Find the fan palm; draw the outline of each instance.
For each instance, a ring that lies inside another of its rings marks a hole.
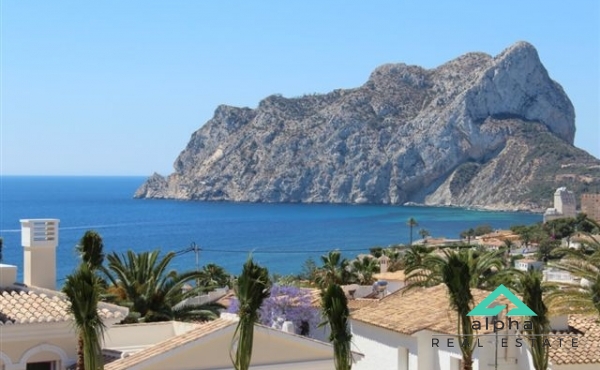
[[[249,370],[252,354],[254,326],[259,317],[259,310],[265,299],[270,296],[270,287],[269,274],[267,269],[254,263],[251,256],[244,265],[242,272],[235,285],[234,289],[239,302],[239,321],[234,334],[231,345],[231,360],[236,370]],[[235,350],[235,356],[232,354]]]
[[[345,294],[341,287],[335,283],[327,287],[321,294],[321,307],[326,320],[321,326],[328,324],[330,328],[330,334],[329,339],[332,343],[334,348],[334,362],[336,370],[350,370],[352,366],[351,339],[352,337],[348,324],[349,312],[347,299]]]
[[[224,268],[218,265],[210,263],[204,266],[201,271],[203,278],[199,280],[199,285],[207,289],[211,289],[225,286],[229,284],[230,277],[229,276]]]
[[[202,278],[202,272],[194,271],[179,273],[175,270],[169,270],[169,265],[176,254],[172,252],[168,253],[161,258],[159,250],[144,252],[138,254],[132,251],[122,255],[114,253],[107,255],[108,267],[104,271],[111,285],[108,290],[112,293],[112,298],[116,303],[129,307],[132,320],[146,321],[191,320],[209,320],[218,317],[218,311],[222,306],[214,304],[205,305],[189,304],[181,304],[189,298],[196,296],[201,292],[202,288],[197,286],[185,291],[184,287],[189,283]]]
[[[363,285],[371,285],[375,280],[373,276],[375,273],[379,272],[379,263],[377,259],[367,256],[363,256],[362,258],[358,258],[352,261],[351,264],[352,272],[358,284]]]
[[[70,301],[69,312],[73,317],[73,321],[78,337],[78,351],[77,370],[95,370],[103,367],[102,360],[102,352],[100,343],[105,327],[98,312],[98,303],[100,299],[101,285],[101,280],[86,264],[82,264],[73,274],[67,276],[63,291]]]
[[[405,268],[408,269],[414,266],[418,266],[422,265],[424,257],[433,251],[433,247],[428,247],[420,245],[411,245],[404,253],[403,260]]]
[[[318,272],[316,281],[319,286],[325,287],[331,284],[345,284],[349,283],[351,276],[349,269],[349,263],[346,259],[342,257],[340,252],[336,250],[337,251],[331,251],[326,255],[321,256],[321,258],[323,265]]]
[[[414,265],[406,270],[407,276],[408,288],[435,286],[439,284],[444,284],[448,290],[450,307],[458,314],[458,337],[463,358],[463,370],[472,370],[472,357],[474,349],[474,340],[471,316],[467,316],[472,307],[473,299],[471,292],[471,288],[487,286],[489,278],[494,270],[502,268],[502,261],[495,252],[481,254],[472,250],[462,250],[456,251],[444,250],[443,255],[431,254],[424,257],[420,265]]]

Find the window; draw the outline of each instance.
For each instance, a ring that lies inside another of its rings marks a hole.
[[[26,370],[57,370],[58,368],[56,361],[49,361],[45,362],[40,362],[28,363],[26,367]]]

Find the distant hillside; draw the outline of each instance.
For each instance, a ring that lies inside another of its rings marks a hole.
[[[165,178],[155,173],[135,193],[135,197],[264,202],[312,202],[402,204],[409,202],[437,205],[472,206],[491,209],[539,211],[552,204],[552,193],[558,186],[567,186],[576,192],[600,190],[600,160],[573,146],[575,131],[573,106],[559,84],[550,79],[533,46],[521,41],[494,57],[480,53],[469,53],[431,70],[403,64],[389,64],[377,68],[362,87],[336,91],[326,94],[289,98],[273,95],[261,101],[256,109],[218,106],[213,118],[192,135],[191,139],[174,164],[175,172]]]

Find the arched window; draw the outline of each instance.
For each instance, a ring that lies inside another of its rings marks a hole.
[[[67,365],[69,362],[68,354],[61,348],[50,344],[42,344],[31,348],[23,354],[19,362],[19,367],[29,370],[56,370],[61,369],[63,365]]]

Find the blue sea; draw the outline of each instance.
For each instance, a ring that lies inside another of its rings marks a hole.
[[[0,180],[0,235],[4,240],[3,263],[19,265],[19,276],[22,277],[23,253],[20,243],[20,219],[45,218],[60,218],[59,246],[57,250],[57,277],[60,281],[76,267],[77,259],[74,247],[86,230],[93,229],[102,234],[106,252],[142,251],[158,249],[164,252],[185,250],[194,243],[200,247],[200,265],[216,263],[237,274],[251,251],[256,260],[268,267],[271,273],[285,274],[300,272],[303,262],[310,257],[317,259],[328,250],[339,249],[348,257],[368,251],[369,247],[405,243],[409,240],[409,229],[405,221],[412,216],[420,225],[414,230],[425,228],[434,236],[458,237],[460,231],[485,223],[497,228],[505,228],[517,224],[527,224],[541,221],[541,215],[524,213],[493,212],[446,208],[368,205],[267,204],[132,199],[133,192],[144,182],[145,177],[35,177],[3,176]],[[189,252],[177,256],[173,267],[182,270],[195,269],[195,253]]]

